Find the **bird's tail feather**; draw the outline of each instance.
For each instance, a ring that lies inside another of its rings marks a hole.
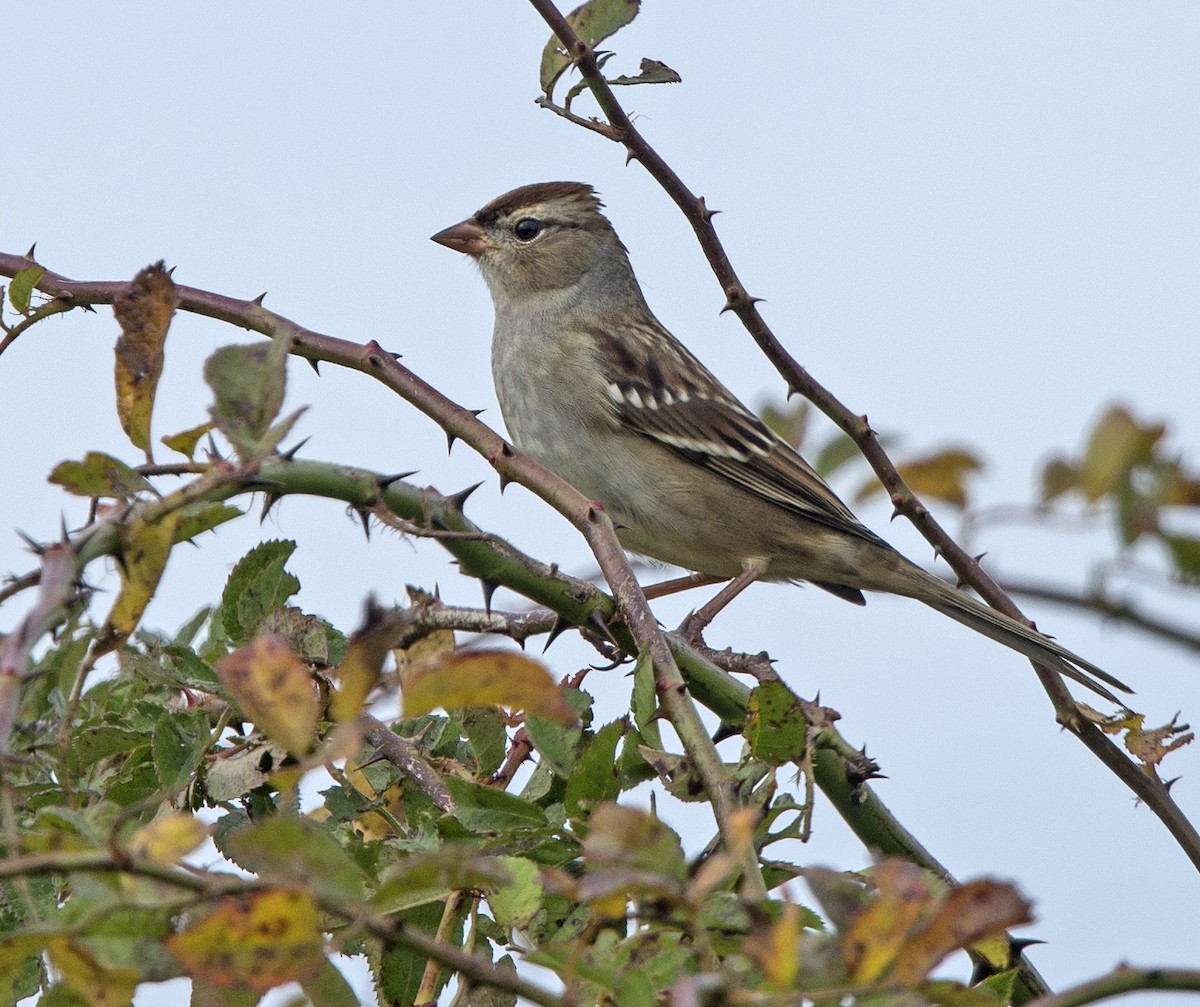
[[[943,614],[1082,685],[1118,705],[1125,705],[1096,678],[1127,694],[1133,691],[1116,678],[1047,637],[1002,613],[989,607],[934,576],[927,574],[926,590],[915,594],[918,599]]]

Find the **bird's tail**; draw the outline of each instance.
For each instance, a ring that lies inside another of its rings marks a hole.
[[[922,571],[924,581],[917,590],[912,591],[912,596],[945,615],[1040,664],[1047,666],[1118,705],[1125,705],[1097,679],[1125,693],[1132,693],[1131,689],[1113,676],[1028,626],[982,603],[935,576]]]

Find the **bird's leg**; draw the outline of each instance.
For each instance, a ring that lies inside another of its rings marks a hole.
[[[727,578],[718,577],[696,573],[692,573],[685,576],[672,579],[644,587],[643,594],[647,600],[650,600],[698,587],[721,583]]]
[[[757,567],[749,566],[721,588],[714,597],[698,610],[690,614],[681,625],[679,631],[686,639],[698,642],[703,631],[719,612],[759,577],[761,572]]]

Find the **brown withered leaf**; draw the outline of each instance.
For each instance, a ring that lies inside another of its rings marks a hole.
[[[145,452],[147,461],[152,461],[150,425],[157,385],[163,369],[165,339],[177,302],[174,284],[163,262],[159,262],[138,272],[131,285],[114,298],[113,310],[122,332],[115,345],[115,376],[118,415],[123,428],[134,445]]]
[[[984,879],[969,882],[951,890],[922,928],[902,945],[891,972],[891,977],[904,985],[919,983],[948,955],[975,942],[1005,931],[1011,927],[1031,922],[1030,906],[1010,884]]]
[[[430,660],[411,665],[403,673],[402,682],[404,717],[411,718],[438,708],[458,708],[484,706],[499,706],[516,709],[565,725],[575,724],[575,716],[563,697],[558,685],[544,665],[528,656],[511,651],[491,650],[472,650],[440,655]]]
[[[330,703],[331,717],[338,723],[350,721],[359,715],[370,691],[378,682],[391,645],[394,641],[401,618],[398,613],[387,611],[373,601],[368,601],[362,626],[355,631],[348,642],[344,657],[332,677],[337,686]]]
[[[1152,771],[1171,752],[1194,741],[1194,735],[1187,724],[1178,724],[1179,712],[1167,724],[1155,729],[1146,729],[1142,727],[1143,720],[1140,716],[1136,718],[1136,726],[1130,726],[1124,740],[1126,747],[1130,753]]]
[[[320,708],[316,688],[307,666],[292,652],[285,639],[277,635],[263,635],[217,661],[216,670],[223,684],[244,712],[267,737],[298,757],[308,752],[314,741]]]

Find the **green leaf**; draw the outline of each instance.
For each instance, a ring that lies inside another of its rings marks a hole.
[[[19,271],[11,280],[8,291],[9,300],[14,309],[22,314],[27,314],[29,311],[32,292],[40,281],[45,272],[45,268],[38,265],[33,265]]]
[[[1093,429],[1078,468],[1080,488],[1087,500],[1093,502],[1115,491],[1127,478],[1132,466],[1150,461],[1155,445],[1165,432],[1163,424],[1140,425],[1126,408],[1117,406],[1109,409],[1097,422]]]
[[[590,0],[567,15],[567,21],[581,39],[591,47],[607,38],[632,21],[638,13],[641,0]],[[540,84],[547,97],[551,97],[555,85],[562,74],[572,63],[557,36],[552,36],[544,48],[541,60],[539,75]]]
[[[286,389],[286,361],[291,342],[291,335],[280,335],[269,342],[223,347],[209,357],[205,365],[205,379],[214,391],[215,401],[210,412],[217,427],[229,440],[244,460],[258,458],[274,449],[301,413],[296,412],[273,428],[272,424],[280,412]]]
[[[201,439],[215,429],[215,423],[209,421],[184,431],[170,435],[165,435],[160,439],[163,444],[172,450],[182,454],[190,460],[193,458],[197,445]]]
[[[511,829],[524,829],[544,827],[548,823],[545,813],[535,805],[509,793],[453,777],[446,777],[445,782],[457,805],[453,815],[465,828],[474,833],[500,832]]]
[[[623,971],[616,983],[614,1001],[622,1007],[657,1007],[658,1001],[657,993],[647,974],[637,969]]]
[[[190,782],[193,774],[199,766],[208,745],[210,734],[207,717],[200,713],[164,711],[155,725],[151,741],[153,762],[163,789],[173,797],[182,792]]]
[[[861,456],[858,447],[854,440],[844,433],[839,431],[831,436],[819,450],[813,460],[813,468],[824,478],[829,478],[833,473],[844,465]]]
[[[364,898],[364,878],[362,873],[334,838],[323,828],[304,819],[272,818],[229,834],[222,843],[222,850],[238,865],[267,879],[288,882],[299,881],[315,892],[342,898]]]
[[[259,544],[238,561],[228,579],[222,595],[221,613],[226,632],[230,640],[236,644],[245,644],[257,631],[258,626],[268,612],[283,605],[289,598],[300,590],[300,581],[285,570],[285,564],[296,548],[296,542],[288,540],[273,540]]]
[[[412,1005],[420,988],[426,965],[426,958],[402,946],[392,945],[378,959],[373,961],[373,971],[377,979],[381,1004]],[[403,927],[432,934],[437,931],[442,915],[442,906],[437,902],[398,914]],[[435,1000],[440,989],[448,981],[451,974],[450,970],[443,970],[439,987],[430,999]],[[452,943],[457,939],[457,934],[450,934],[447,939]]]
[[[1163,534],[1162,538],[1170,550],[1172,558],[1180,574],[1188,578],[1195,578],[1200,577],[1200,538],[1181,535]]]
[[[757,686],[749,695],[748,714],[743,733],[749,743],[752,756],[770,765],[782,765],[792,762],[799,762],[803,757],[807,742],[807,723],[797,697],[782,681],[769,681]]]
[[[480,778],[490,776],[500,767],[506,754],[507,742],[504,718],[497,707],[473,707],[463,711],[461,718],[464,734],[476,761],[475,775]]]
[[[340,971],[327,959],[315,976],[300,981],[301,987],[313,1007],[360,1007],[359,1001],[352,988]]]
[[[518,857],[505,856],[497,859],[507,871],[510,877],[509,881],[489,891],[487,898],[497,923],[508,929],[523,929],[530,923],[540,907],[543,891],[537,866],[529,860]]]
[[[620,788],[616,765],[616,748],[629,723],[625,717],[606,725],[599,730],[586,747],[575,770],[568,779],[564,800],[568,815],[572,818],[585,818],[594,806],[602,802],[614,800],[619,796]]]
[[[582,729],[578,724],[567,727],[543,718],[531,715],[526,718],[526,731],[543,764],[547,764],[560,778],[567,779],[572,775],[579,757],[579,748],[582,738]],[[592,704],[592,696],[581,690],[563,688],[562,693],[563,698],[579,720],[583,722]]]
[[[648,648],[644,648],[639,654],[634,667],[631,706],[635,726],[645,742],[655,748],[663,748],[661,735],[657,722],[658,711],[657,700],[657,692],[653,667]]]
[[[120,460],[101,452],[88,452],[82,461],[65,461],[58,464],[49,475],[48,482],[60,485],[69,492],[83,497],[98,498],[102,497],[125,498],[147,491],[153,491],[151,484],[135,470]]]
[[[198,536],[242,515],[242,511],[234,506],[226,504],[201,502],[178,509],[179,521],[175,529],[174,542],[189,542]]]

